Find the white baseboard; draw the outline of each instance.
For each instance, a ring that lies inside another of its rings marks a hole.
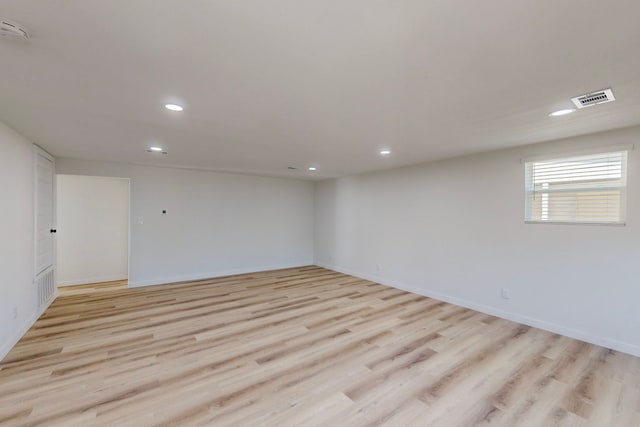
[[[208,279],[212,278],[266,271],[282,269],[302,267],[312,265],[314,264],[312,260],[307,260],[307,261],[292,263],[253,267],[224,270],[220,270],[212,272],[195,274],[166,277],[145,280],[129,281],[129,287],[131,288],[158,285],[180,282],[187,281]]]
[[[34,324],[58,296],[57,289],[53,296],[49,302],[25,321],[21,327],[17,330],[15,334],[6,341],[0,346],[0,360],[3,360],[6,356]]]
[[[57,280],[57,286],[59,287],[80,285],[107,282],[125,280],[127,279],[127,275],[109,275],[105,276],[97,276],[84,278],[73,280],[63,280],[65,281]]]
[[[427,290],[386,278],[359,272],[333,265],[323,263],[315,261],[315,265],[332,270],[368,280],[416,294],[432,298],[481,312],[526,325],[534,327],[590,343],[640,357],[640,346],[633,344],[609,338],[595,335],[585,331],[572,328],[535,318],[478,303],[439,292]]]

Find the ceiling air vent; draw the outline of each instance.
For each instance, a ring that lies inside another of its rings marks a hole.
[[[28,32],[25,27],[13,21],[4,18],[0,18],[0,37],[15,38],[19,38],[23,39],[28,40],[29,38]]]
[[[576,106],[579,109],[595,105],[616,101],[611,88],[602,90],[598,91],[587,94],[572,98],[572,101]]]

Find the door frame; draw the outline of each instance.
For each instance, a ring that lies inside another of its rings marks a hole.
[[[72,177],[85,178],[103,178],[117,180],[121,180],[126,182],[127,191],[126,196],[127,207],[126,226],[126,236],[127,266],[126,277],[127,287],[129,287],[130,274],[131,268],[131,197],[131,178],[111,175],[96,175],[73,173],[66,173],[62,172],[60,175]],[[59,287],[82,285],[86,283],[75,283],[59,284],[57,278],[57,270],[56,273],[56,293]],[[57,215],[57,208],[58,204],[57,195],[57,177],[58,173],[56,173],[56,217]],[[56,250],[56,269],[57,265],[58,255]],[[56,218],[56,226],[57,224],[57,216]],[[56,243],[56,248],[57,250],[57,241]]]

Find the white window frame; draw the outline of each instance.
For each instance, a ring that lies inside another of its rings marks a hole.
[[[550,224],[581,225],[593,225],[622,226],[626,225],[626,204],[628,183],[627,178],[629,152],[634,149],[634,145],[623,145],[621,146],[614,146],[593,148],[579,151],[567,152],[553,154],[541,156],[528,157],[521,159],[524,171],[524,193],[525,203],[524,222],[527,224]],[[622,178],[623,183],[620,202],[620,213],[618,221],[591,221],[573,220],[555,221],[549,219],[549,194],[541,194],[542,200],[540,218],[533,218],[532,211],[533,208],[531,196],[533,190],[535,195],[535,189],[533,189],[533,177],[529,176],[529,169],[531,163],[547,161],[561,161],[572,158],[583,156],[611,153],[618,152],[626,152],[626,160],[622,168]]]

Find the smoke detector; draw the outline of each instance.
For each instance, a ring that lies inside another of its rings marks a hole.
[[[29,39],[29,35],[26,28],[20,24],[10,20],[4,18],[0,18],[0,37],[7,38],[17,38],[27,40]]]
[[[578,109],[589,107],[594,105],[606,103],[616,101],[611,88],[608,88],[594,92],[583,95],[578,96],[571,99]]]

